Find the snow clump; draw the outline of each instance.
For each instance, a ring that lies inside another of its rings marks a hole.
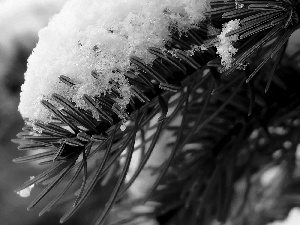
[[[104,95],[113,88],[118,90],[120,97],[117,101],[121,108],[125,108],[131,96],[130,85],[124,74],[127,70],[133,70],[129,60],[131,56],[137,56],[149,64],[156,58],[146,50],[150,47],[162,48],[170,38],[172,30],[183,32],[191,28],[197,26],[199,22],[205,19],[204,14],[209,8],[209,3],[203,0],[76,0],[69,0],[64,6],[60,13],[53,17],[48,26],[39,32],[39,41],[28,61],[28,68],[25,74],[25,83],[23,84],[19,109],[23,117],[35,121],[51,122],[51,114],[39,103],[43,99],[50,99],[53,93],[59,94],[75,103],[78,108],[89,109],[82,99],[84,93],[91,96]],[[69,77],[76,85],[69,86],[59,81],[60,74]]]

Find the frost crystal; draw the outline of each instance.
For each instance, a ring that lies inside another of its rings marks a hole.
[[[239,19],[235,19],[237,20],[232,20],[227,23],[223,25],[223,28],[221,34],[217,36],[219,40],[220,41],[216,44],[217,52],[221,58],[221,63],[226,69],[230,68],[231,64],[233,60],[232,56],[239,50],[234,47],[233,47],[232,43],[238,40],[238,35],[232,35],[226,38],[226,34],[231,31],[239,28]]]
[[[19,110],[24,118],[28,118],[32,120],[48,121],[52,118],[50,114],[40,103],[40,99],[49,99],[53,93],[57,93],[74,102],[80,108],[89,109],[82,99],[84,93],[91,96],[104,95],[113,88],[118,90],[120,97],[117,102],[122,109],[127,105],[131,96],[130,86],[123,73],[131,69],[129,58],[136,55],[150,65],[155,58],[146,50],[150,47],[163,48],[166,42],[170,39],[171,31],[175,29],[181,32],[197,25],[204,17],[204,13],[209,7],[209,2],[197,0],[118,0],[111,1],[107,0],[69,0],[59,14],[52,18],[47,27],[39,31],[39,41],[28,61],[28,68],[25,74],[25,82],[22,87],[21,99]],[[59,75],[63,75],[75,82],[74,86],[67,85],[59,81]]]

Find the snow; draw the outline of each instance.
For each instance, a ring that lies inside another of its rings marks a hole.
[[[53,93],[57,93],[76,103],[78,107],[89,109],[82,99],[83,93],[91,96],[104,95],[113,88],[118,90],[120,98],[117,102],[121,108],[125,108],[131,96],[130,86],[123,73],[131,69],[129,58],[134,55],[151,65],[155,57],[146,51],[150,47],[163,48],[166,42],[170,39],[171,31],[176,29],[182,32],[197,25],[204,17],[203,13],[210,7],[206,1],[190,0],[117,0],[112,1],[104,0],[69,0],[59,14],[53,17],[48,26],[39,32],[39,41],[28,61],[28,68],[25,74],[25,82],[22,87],[21,99],[19,110],[24,118],[47,122],[51,119],[51,115],[40,103],[40,99],[49,99]],[[71,87],[59,82],[60,74],[68,77],[77,84]],[[98,77],[91,75],[92,71],[97,73]]]
[[[238,40],[238,35],[232,35],[226,38],[226,34],[231,31],[235,30],[239,28],[239,19],[235,19],[237,20],[232,20],[227,23],[224,24],[223,27],[221,34],[217,36],[219,40],[219,41],[216,46],[217,50],[217,55],[218,53],[221,58],[221,64],[227,69],[230,67],[233,60],[232,56],[236,54],[237,50],[235,47],[233,47],[232,43]]]
[[[16,193],[20,196],[20,197],[25,198],[29,197],[30,195],[31,190],[33,189],[35,185],[33,184],[27,187],[28,188],[23,189]],[[34,179],[34,176],[32,176],[31,175],[30,180]]]

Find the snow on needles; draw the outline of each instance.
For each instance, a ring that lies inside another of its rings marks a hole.
[[[19,110],[24,118],[47,122],[51,120],[51,115],[40,103],[40,99],[49,99],[53,93],[57,93],[76,103],[78,107],[87,108],[82,99],[83,93],[91,96],[104,95],[113,88],[117,88],[121,97],[118,101],[121,107],[125,108],[131,95],[130,86],[123,73],[131,69],[129,58],[134,55],[141,58],[147,63],[151,64],[155,57],[146,51],[150,47],[163,48],[165,44],[170,38],[170,30],[176,29],[183,31],[197,25],[204,17],[203,13],[209,8],[209,4],[204,0],[96,0],[69,0],[58,15],[54,16],[47,27],[39,31],[39,41],[28,61],[28,68],[25,74],[25,82],[22,87],[21,99]],[[59,82],[59,75],[64,75],[72,79],[76,84],[71,87]],[[99,77],[91,76],[92,72]]]
[[[221,58],[221,64],[227,69],[230,67],[233,60],[232,56],[235,55],[238,50],[234,47],[233,47],[232,43],[238,40],[238,35],[233,35],[226,37],[226,34],[230,32],[231,31],[238,29],[240,27],[239,23],[239,19],[235,19],[237,20],[232,20],[227,23],[224,24],[223,27],[221,34],[219,35],[218,36],[219,41],[216,46],[217,50],[217,55],[218,53]]]

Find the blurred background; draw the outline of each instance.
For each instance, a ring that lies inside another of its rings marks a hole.
[[[38,31],[46,25],[51,17],[61,9],[66,0],[0,0],[0,222],[1,225],[52,225],[59,224],[59,219],[67,207],[62,207],[38,218],[38,212],[42,208],[38,206],[29,212],[26,210],[27,206],[41,190],[37,187],[32,190],[31,197],[23,198],[16,194],[13,190],[25,181],[44,170],[43,166],[38,166],[27,164],[16,164],[12,163],[12,159],[24,155],[25,153],[17,150],[17,145],[10,142],[22,128],[24,123],[17,109],[19,101],[19,97],[20,87],[24,80],[23,76],[26,69],[27,59],[38,40]],[[284,221],[279,221],[272,223],[275,225],[296,225],[300,224],[300,208],[294,208],[290,213],[289,217]],[[78,215],[66,224],[86,224],[86,219],[93,210],[93,204],[89,204],[89,208],[85,207]],[[299,47],[299,32],[290,40],[287,52],[288,55],[292,55]],[[276,170],[273,169],[266,172],[265,180],[276,179]],[[299,70],[299,64],[295,65]]]
[[[36,209],[31,212],[26,211],[27,206],[33,198],[38,192],[38,188],[33,190],[31,196],[27,198],[22,198],[13,191],[14,189],[31,176],[38,173],[42,168],[37,168],[32,165],[16,164],[12,163],[12,159],[21,156],[24,152],[17,151],[17,145],[10,141],[22,128],[24,123],[17,109],[19,101],[19,97],[20,87],[24,80],[24,73],[26,70],[27,59],[38,40],[38,31],[46,25],[51,17],[60,10],[66,0],[0,0],[0,220],[2,225],[13,225],[58,224],[59,216],[57,213],[46,214],[44,217],[38,218]]]

